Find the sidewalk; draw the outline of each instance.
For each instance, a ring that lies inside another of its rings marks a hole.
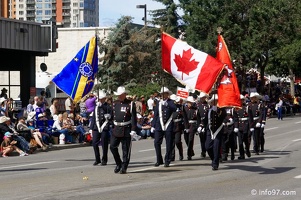
[[[57,144],[49,145],[49,147],[47,151],[59,150],[66,149],[74,148],[85,147],[90,146],[90,144],[88,143],[82,144],[84,143],[76,143],[72,144]]]

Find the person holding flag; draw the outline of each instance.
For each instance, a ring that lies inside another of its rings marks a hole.
[[[177,109],[177,107],[174,102],[174,101],[169,98],[169,97],[172,93],[168,88],[164,87],[162,87],[160,93],[162,95],[162,99],[156,103],[156,105],[154,108],[154,117],[152,121],[152,125],[151,132],[154,132],[155,140],[154,139],[154,144],[156,152],[156,156],[157,160],[155,164],[155,168],[163,164],[163,159],[161,151],[161,145],[164,137],[165,137],[166,143],[166,150],[164,167],[169,167],[170,163],[172,159],[173,141],[173,131],[174,127],[173,114]]]
[[[226,112],[224,108],[218,108],[217,106],[218,96],[217,94],[213,94],[211,98],[208,102],[210,104],[210,108],[207,112],[205,116],[203,127],[207,124],[206,131],[206,141],[205,145],[209,156],[212,161],[212,170],[218,170],[219,166],[219,162],[221,155],[220,153],[221,145],[223,130],[223,123],[226,116]]]

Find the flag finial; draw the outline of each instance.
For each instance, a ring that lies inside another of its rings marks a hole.
[[[222,27],[218,27],[217,29],[217,33],[220,34],[222,34],[220,33],[224,30],[223,29]]]

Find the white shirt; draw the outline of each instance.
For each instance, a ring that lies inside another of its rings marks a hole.
[[[67,98],[65,101],[65,110],[69,110],[70,112],[71,108],[71,103],[70,98]]]
[[[147,105],[149,110],[153,110],[153,106],[154,100],[150,98],[149,100],[148,98]]]

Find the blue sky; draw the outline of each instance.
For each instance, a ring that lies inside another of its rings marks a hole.
[[[140,9],[136,8],[136,5],[142,5],[146,4],[147,6],[147,10],[154,10],[164,8],[164,5],[158,2],[150,0],[99,0],[99,15],[100,27],[113,26],[117,23],[118,19],[122,16],[131,16],[135,19],[133,19],[133,23],[142,24],[143,26],[144,22],[141,17],[144,17],[144,9]],[[150,19],[151,17],[147,11],[147,19]]]

